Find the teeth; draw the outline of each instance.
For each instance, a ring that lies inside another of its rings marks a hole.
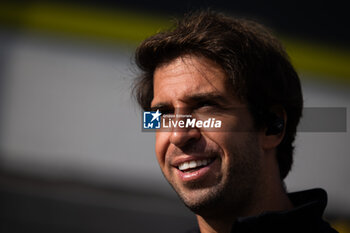
[[[185,170],[189,168],[189,163],[187,162],[180,164],[179,167],[180,170]]]
[[[197,165],[196,161],[191,161],[189,164],[190,169],[191,168],[195,168]]]
[[[206,159],[202,160],[194,160],[189,162],[185,162],[181,164],[178,166],[179,170],[186,170],[190,168],[195,168],[200,166],[204,166],[211,162],[211,159]]]

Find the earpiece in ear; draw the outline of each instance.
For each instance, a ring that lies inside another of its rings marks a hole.
[[[271,114],[269,117],[267,125],[267,129],[265,134],[268,135],[276,135],[283,132],[284,126],[284,122],[283,118],[277,116],[276,114],[272,113]]]

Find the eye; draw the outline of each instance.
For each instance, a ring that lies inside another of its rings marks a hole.
[[[170,108],[160,108],[159,110],[162,114],[163,115],[169,115],[174,114],[174,109]]]
[[[202,101],[197,103],[194,107],[193,111],[199,113],[207,114],[211,113],[210,114],[214,113],[218,111],[219,105],[217,102],[209,100],[205,100],[207,101]]]
[[[214,101],[206,100],[208,101],[199,102],[197,105],[197,109],[201,108],[212,107],[216,107],[219,105]]]

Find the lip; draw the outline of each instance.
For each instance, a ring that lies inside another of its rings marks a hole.
[[[183,172],[176,167],[174,168],[175,170],[176,176],[178,176],[182,182],[186,183],[187,182],[193,182],[198,181],[205,178],[205,177],[211,173],[211,171],[215,169],[214,167],[215,167],[219,160],[217,157],[214,157],[214,160],[208,165],[192,172]],[[189,160],[184,160],[181,162],[185,162],[190,161],[195,159],[191,159]],[[195,157],[196,160],[199,160],[204,158]],[[203,159],[208,159],[208,157],[207,157]]]

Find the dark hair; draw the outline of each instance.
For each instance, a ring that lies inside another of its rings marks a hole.
[[[155,69],[161,65],[181,56],[189,54],[203,56],[217,63],[225,72],[232,85],[232,90],[235,95],[247,103],[257,128],[266,126],[266,117],[274,106],[279,106],[286,112],[287,118],[285,136],[277,148],[277,159],[282,180],[286,177],[291,168],[293,160],[293,144],[303,105],[302,93],[299,78],[289,60],[288,56],[280,42],[263,26],[253,21],[229,17],[222,14],[209,11],[202,11],[187,15],[181,20],[177,22],[171,30],[158,33],[142,42],[136,51],[135,57],[136,63],[143,73],[135,80],[134,91],[135,96],[140,105],[145,109],[149,108],[153,97],[153,76]]]

